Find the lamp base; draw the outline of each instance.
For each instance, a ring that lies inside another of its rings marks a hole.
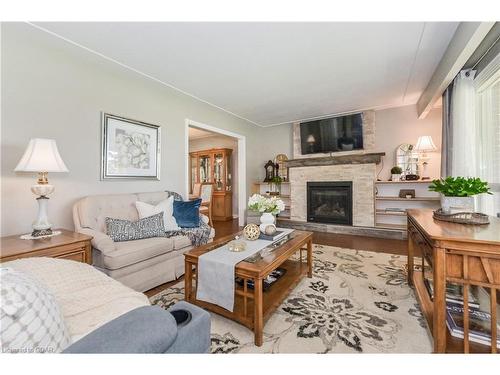
[[[35,237],[48,236],[53,234],[53,232],[51,228],[47,228],[49,229],[34,229],[32,233],[31,234],[32,237]]]
[[[33,222],[32,227],[33,228],[32,237],[39,237],[53,234],[51,229],[52,225],[48,218],[48,203],[49,199],[47,195],[53,192],[54,188],[52,185],[44,184],[38,184],[31,187],[31,189],[34,194],[41,195],[36,199],[38,203],[38,215],[35,221]]]

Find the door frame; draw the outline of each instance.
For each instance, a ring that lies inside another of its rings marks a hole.
[[[186,118],[185,123],[185,196],[189,197],[189,178],[190,174],[189,163],[189,127],[198,128],[234,138],[236,138],[238,143],[238,154],[237,158],[238,170],[238,217],[239,225],[243,226],[245,222],[244,217],[247,197],[246,188],[246,137],[242,135],[223,129],[218,128],[214,126],[202,123]]]

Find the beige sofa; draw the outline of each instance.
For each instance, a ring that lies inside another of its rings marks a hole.
[[[169,238],[161,237],[122,242],[114,242],[105,232],[105,218],[110,217],[131,220],[138,220],[138,214],[135,204],[136,200],[152,204],[156,204],[169,197],[169,193],[165,192],[143,193],[88,196],[75,203],[73,207],[73,217],[76,231],[82,233],[93,236],[92,247],[93,265],[121,283],[138,291],[145,291],[163,283],[174,280],[184,274],[184,253],[192,248],[190,240],[185,236],[177,236]],[[215,232],[212,228],[210,239],[214,238]]]

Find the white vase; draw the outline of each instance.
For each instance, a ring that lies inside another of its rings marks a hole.
[[[259,227],[261,232],[265,233],[265,229],[268,225],[272,225],[275,226],[275,216],[270,213],[263,213],[260,218],[260,221],[261,223]]]
[[[401,174],[392,174],[391,176],[391,180],[394,181],[400,181],[401,177]]]
[[[474,201],[474,197],[453,197],[441,195],[441,208],[444,213],[451,214],[461,212],[474,212],[475,207]]]

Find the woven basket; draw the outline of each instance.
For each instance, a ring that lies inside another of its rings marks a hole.
[[[480,225],[489,224],[489,219],[488,215],[480,213],[462,212],[455,213],[451,214],[447,214],[442,211],[442,209],[439,209],[433,212],[433,217],[438,220],[451,222],[456,223],[474,225]]]

